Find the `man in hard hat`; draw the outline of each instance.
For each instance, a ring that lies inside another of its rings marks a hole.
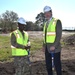
[[[43,46],[43,50],[45,50],[45,54],[46,64],[48,75],[53,75],[52,68],[52,63],[51,54],[53,51],[54,55],[54,62],[55,68],[57,75],[62,75],[61,68],[61,56],[60,58],[61,52],[61,46],[60,41],[62,34],[62,25],[60,20],[53,17],[52,15],[52,11],[51,7],[47,6],[45,6],[44,9],[44,15],[47,21],[46,21],[44,25],[43,33],[44,39],[43,37],[44,41]]]
[[[18,19],[18,29],[12,32],[11,35],[11,45],[12,51],[12,55],[14,58],[15,71],[15,75],[27,75],[25,74],[29,72],[28,56],[28,51],[27,51],[30,47],[29,45],[28,47],[29,40],[28,33],[24,31],[24,28],[26,24],[26,20],[25,22],[24,17],[23,19],[22,17]],[[29,75],[29,74],[28,73],[28,75]]]

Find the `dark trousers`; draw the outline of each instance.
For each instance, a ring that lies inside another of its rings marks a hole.
[[[59,51],[58,53],[54,53],[54,62],[55,68],[57,75],[62,75],[61,66],[60,54],[61,54]],[[52,70],[52,62],[51,55],[48,51],[46,47],[45,53],[46,65],[47,70],[48,74],[49,75],[53,75]]]

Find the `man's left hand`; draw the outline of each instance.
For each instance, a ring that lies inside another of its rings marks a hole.
[[[54,51],[55,49],[55,47],[53,45],[51,48],[50,46],[50,51]]]

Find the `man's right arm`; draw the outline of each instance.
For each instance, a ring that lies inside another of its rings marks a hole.
[[[13,32],[11,35],[11,45],[17,48],[25,49],[25,46],[17,43],[16,38],[16,37]]]

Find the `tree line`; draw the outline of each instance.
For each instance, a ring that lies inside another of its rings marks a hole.
[[[3,33],[7,33],[13,31],[17,28],[17,19],[19,18],[17,13],[13,12],[15,11],[10,11],[6,10],[5,12],[0,15],[0,31],[5,32]],[[28,21],[26,26],[25,29],[27,31],[39,31],[43,30],[43,24],[45,20],[44,18],[44,14],[42,12],[38,14],[37,14],[35,18],[36,20],[34,24],[32,21]]]

